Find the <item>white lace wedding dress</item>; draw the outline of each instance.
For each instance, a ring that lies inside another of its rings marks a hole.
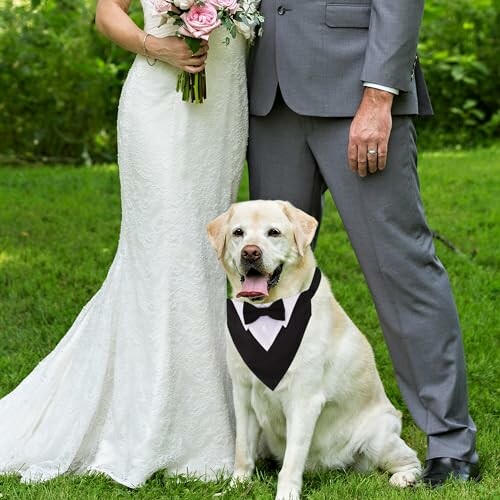
[[[117,253],[104,283],[57,346],[15,390],[0,400],[0,472],[18,472],[24,481],[43,481],[67,472],[83,473],[100,470],[125,486],[138,487],[153,473],[162,468],[174,473],[190,473],[209,478],[232,468],[234,450],[231,393],[225,365],[224,339],[226,280],[206,237],[206,224],[227,208],[236,195],[244,159],[247,137],[247,104],[245,74],[245,41],[239,36],[226,47],[222,42],[228,34],[222,27],[211,36],[207,70],[208,99],[201,105],[183,103],[175,89],[178,70],[160,62],[150,67],[142,56],[137,56],[123,88],[118,114],[119,164],[122,199],[122,225]],[[146,31],[163,37],[176,31],[167,24],[158,29],[159,18],[152,15],[148,0],[143,0]]]

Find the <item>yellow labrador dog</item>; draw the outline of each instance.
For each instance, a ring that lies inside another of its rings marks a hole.
[[[252,475],[261,438],[272,455],[282,462],[276,498],[280,500],[300,499],[303,469],[352,467],[363,472],[378,468],[389,472],[391,485],[406,487],[415,483],[421,471],[416,453],[400,438],[401,416],[388,399],[378,374],[370,345],[334,298],[327,280],[318,270],[310,245],[318,225],[315,219],[287,202],[258,200],[236,204],[208,225],[209,238],[223,264],[232,286],[234,297],[228,304],[228,320],[231,311],[233,325],[228,337],[228,365],[233,384],[236,425],[236,446],[233,481],[245,480]],[[284,305],[274,318],[266,315],[246,318],[241,312],[246,308],[257,313],[281,301]],[[273,353],[275,343],[281,346]]]

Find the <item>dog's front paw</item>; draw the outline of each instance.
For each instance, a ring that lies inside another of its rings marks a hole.
[[[251,479],[252,471],[244,470],[235,470],[232,475],[231,479],[230,484],[231,487],[235,487],[242,483],[247,481]]]
[[[280,486],[279,485],[278,490],[275,499],[276,500],[300,500],[300,490],[294,487]]]
[[[419,469],[410,469],[412,470],[398,472],[392,475],[389,481],[392,486],[403,488],[413,486],[415,485],[419,476]]]

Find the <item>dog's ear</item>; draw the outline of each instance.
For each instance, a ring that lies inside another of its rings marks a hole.
[[[207,226],[208,235],[210,242],[215,249],[217,253],[219,259],[222,259],[224,253],[225,245],[227,223],[228,223],[232,210],[232,205],[228,210],[209,223]]]
[[[304,255],[306,249],[311,243],[314,237],[318,223],[316,219],[305,212],[297,208],[287,201],[281,201],[282,206],[285,214],[291,222],[293,227],[294,237],[300,257]]]

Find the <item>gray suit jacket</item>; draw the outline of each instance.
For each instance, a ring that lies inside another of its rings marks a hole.
[[[419,28],[423,12],[423,0],[262,0],[261,11],[265,17],[264,33],[250,53],[248,74],[250,114],[264,116],[270,112],[274,101],[278,84],[286,102],[291,109],[301,115],[325,117],[353,117],[361,100],[364,81],[396,88],[400,90],[393,103],[393,114],[414,115],[430,115],[432,110],[426,86],[416,54]]]

